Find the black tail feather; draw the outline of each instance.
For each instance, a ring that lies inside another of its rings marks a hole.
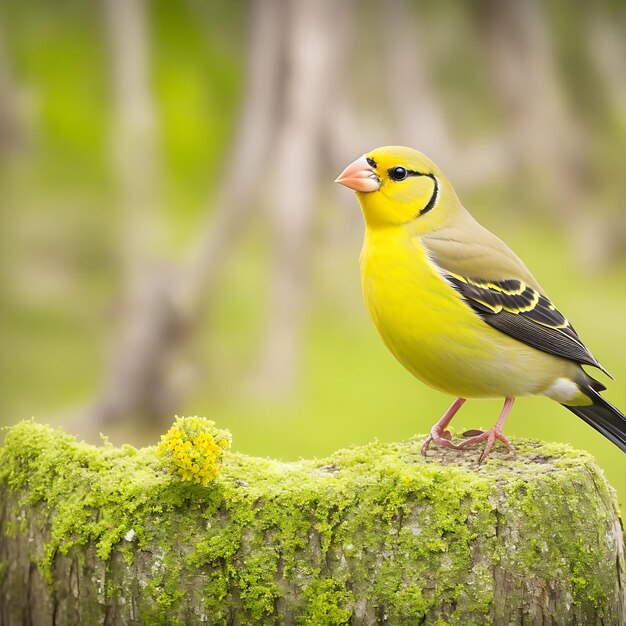
[[[591,388],[588,388],[583,391],[593,401],[593,405],[581,406],[573,406],[563,405],[595,429],[606,437],[623,451],[626,452],[626,416],[602,397],[598,392]]]

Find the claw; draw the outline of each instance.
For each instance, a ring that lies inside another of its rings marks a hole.
[[[487,441],[479,460],[479,464],[483,463],[489,455],[496,441],[500,441],[511,453],[515,454],[515,449],[506,436],[501,431],[514,402],[514,398],[507,398],[496,425],[492,428],[486,431],[472,429],[464,432],[463,436],[466,440],[457,445],[451,442],[451,434],[446,428],[466,400],[458,397],[441,419],[432,427],[431,432],[422,445],[421,452],[425,457],[431,442],[449,449],[460,450],[475,443]]]
[[[459,447],[451,442],[451,434],[446,428],[454,416],[465,402],[465,398],[457,398],[441,419],[432,427],[431,432],[422,445],[421,452],[425,457],[430,444],[433,440],[437,445],[458,451]]]
[[[472,444],[487,441],[479,460],[479,464],[482,464],[488,457],[494,445],[496,440],[501,441],[511,453],[515,454],[515,449],[506,436],[501,431],[507,416],[514,402],[513,398],[507,398],[500,416],[495,426],[487,431],[466,431],[463,436],[470,436],[457,447],[461,449]]]
[[[430,444],[433,441],[439,446],[451,449],[459,450],[460,448],[458,445],[454,444],[450,441],[451,435],[448,430],[441,433],[436,433],[434,427],[430,435],[426,439],[423,444],[421,450],[422,453],[425,457]]]
[[[458,445],[459,450],[475,443],[486,441],[484,449],[479,459],[480,464],[484,462],[489,455],[494,445],[496,440],[502,442],[509,451],[514,454],[515,453],[515,449],[506,436],[495,427],[478,435],[472,436]]]

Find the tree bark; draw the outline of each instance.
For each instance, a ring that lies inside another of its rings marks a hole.
[[[218,479],[206,487],[182,482],[164,472],[152,448],[88,446],[61,432],[27,421],[10,429],[0,455],[0,625],[180,623],[191,624],[434,624],[441,620],[448,624],[622,624],[624,616],[624,542],[614,493],[591,456],[565,446],[518,440],[515,459],[498,447],[484,465],[477,465],[477,451],[436,450],[422,458],[419,439],[395,444],[376,443],[337,452],[327,459],[286,463],[229,453]]]

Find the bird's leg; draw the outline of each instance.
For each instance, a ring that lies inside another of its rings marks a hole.
[[[506,436],[501,432],[507,417],[514,403],[514,398],[507,398],[497,422],[493,428],[471,437],[457,446],[460,449],[472,444],[484,441],[487,442],[478,462],[481,463],[487,458],[491,451],[496,440],[501,441],[507,448],[510,452],[514,453],[515,449]]]
[[[459,449],[459,447],[450,441],[450,432],[446,430],[447,426],[466,400],[465,398],[457,398],[438,422],[432,427],[431,432],[425,441],[421,449],[422,454],[425,455],[432,441],[441,446],[453,449]]]

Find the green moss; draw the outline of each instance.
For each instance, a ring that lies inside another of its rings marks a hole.
[[[494,611],[493,567],[502,567],[521,584],[531,577],[552,581],[578,604],[606,605],[611,573],[597,565],[612,560],[604,543],[586,544],[580,538],[593,536],[604,525],[603,513],[591,514],[581,501],[594,491],[610,511],[615,499],[590,456],[563,446],[517,441],[518,454],[514,459],[497,450],[490,461],[478,467],[474,455],[438,450],[425,460],[419,453],[420,439],[398,444],[372,443],[363,447],[339,451],[327,459],[285,463],[227,453],[220,476],[206,486],[184,482],[162,471],[155,449],[86,445],[59,431],[27,421],[10,428],[0,455],[0,490],[13,495],[14,516],[3,527],[8,537],[18,532],[14,519],[30,523],[19,511],[35,511],[49,521],[49,531],[37,562],[49,578],[57,555],[80,555],[88,544],[108,569],[106,597],[123,597],[129,584],[141,588],[140,616],[147,623],[187,623],[192,594],[200,615],[210,615],[212,624],[229,624],[235,611],[241,624],[275,623],[278,618],[303,624],[349,624],[363,598],[391,623],[415,623],[435,615],[432,623],[482,624]],[[124,581],[120,564],[134,565],[147,579]],[[280,603],[285,594],[300,598],[289,608]],[[568,521],[554,534],[554,519]],[[524,536],[507,537],[515,528],[523,528]],[[477,552],[488,557],[477,562]],[[436,611],[446,606],[443,617]]]
[[[304,595],[306,600],[305,612],[299,621],[300,624],[308,626],[318,626],[322,624],[329,626],[338,626],[349,624],[353,612],[349,607],[354,603],[355,599],[352,593],[346,590],[342,583],[331,578],[321,578],[312,583],[305,591]]]

